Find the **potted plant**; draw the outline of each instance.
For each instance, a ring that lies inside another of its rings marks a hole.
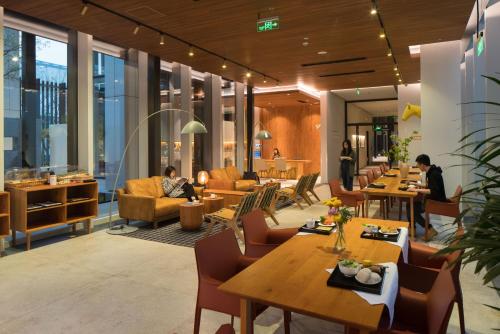
[[[399,166],[401,177],[405,178],[408,177],[410,166],[408,163],[409,161],[409,153],[408,148],[413,139],[413,135],[405,138],[401,138],[396,135],[391,135],[391,139],[393,144],[389,151],[389,155],[394,159],[392,160],[399,162]]]

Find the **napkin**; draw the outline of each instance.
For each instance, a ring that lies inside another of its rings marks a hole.
[[[371,305],[381,304],[385,304],[389,310],[390,320],[390,325],[392,326],[394,315],[394,311],[395,303],[398,292],[398,275],[397,264],[390,262],[386,263],[381,263],[379,264],[387,267],[385,273],[381,295],[377,295],[375,294],[352,290]],[[326,271],[331,274],[335,269],[327,269]]]
[[[296,235],[300,236],[307,235],[312,235],[316,233],[312,233],[304,232],[301,231],[296,234]]]
[[[409,240],[409,236],[408,229],[406,228],[400,228],[400,234],[399,238],[397,242],[393,242],[387,241],[389,243],[398,246],[402,249],[403,258],[405,263],[408,263]]]

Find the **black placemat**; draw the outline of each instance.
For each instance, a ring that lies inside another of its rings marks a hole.
[[[397,177],[397,175],[395,174],[384,174],[384,177]]]
[[[384,281],[385,273],[385,267],[382,266],[380,276],[381,274],[382,280],[377,284],[373,285],[369,285],[363,284],[359,282],[353,277],[348,277],[342,274],[339,269],[338,264],[326,282],[328,286],[337,287],[351,290],[355,290],[374,294],[381,295]]]
[[[403,191],[408,191],[409,187],[398,187],[398,190]]]
[[[311,228],[307,227],[307,224],[305,224],[301,227],[299,229],[300,232],[314,233],[317,234],[326,235],[330,235],[336,227],[336,225],[332,225],[329,230],[326,230],[318,229],[318,227],[324,228],[323,226],[319,226],[317,222],[316,221],[316,226],[313,228]]]
[[[421,173],[419,172],[414,172],[410,171],[409,174],[412,175],[418,175]]]
[[[378,185],[370,184],[366,187],[369,188],[380,189],[384,189],[385,187],[385,185],[380,185],[380,186]]]
[[[397,242],[401,233],[401,229],[398,228],[398,234],[396,235],[392,235],[384,234],[380,232],[374,233],[370,233],[363,231],[361,234],[361,238],[377,240],[380,240],[392,242]]]

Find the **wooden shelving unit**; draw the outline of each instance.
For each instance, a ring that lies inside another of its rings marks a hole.
[[[97,182],[89,182],[85,183],[71,183],[52,186],[48,185],[43,185],[24,188],[7,188],[12,198],[10,206],[12,214],[12,241],[14,246],[16,243],[16,231],[26,234],[26,249],[29,250],[31,246],[31,235],[33,232],[64,225],[72,225],[74,232],[76,229],[76,224],[83,221],[86,226],[87,233],[91,233],[92,228],[91,219],[96,217],[98,213],[98,187]],[[48,201],[61,203],[53,206],[33,209],[28,209],[29,205]]]
[[[4,251],[4,238],[10,235],[10,194],[7,192],[0,192],[0,256]]]

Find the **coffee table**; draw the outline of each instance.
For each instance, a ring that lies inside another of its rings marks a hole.
[[[206,197],[211,195],[212,194],[219,195],[217,196],[222,196],[224,200],[224,208],[228,208],[232,205],[236,205],[240,203],[241,198],[247,194],[249,192],[231,190],[217,189],[205,189],[203,192],[203,196]]]
[[[198,230],[201,226],[203,222],[203,218],[204,204],[202,203],[196,203],[188,202],[180,205],[180,223],[183,230],[193,231],[194,230]]]
[[[220,196],[216,196],[215,199],[209,196],[207,197],[203,197],[204,211],[205,214],[207,214],[215,212],[223,208],[224,206],[224,197]]]

